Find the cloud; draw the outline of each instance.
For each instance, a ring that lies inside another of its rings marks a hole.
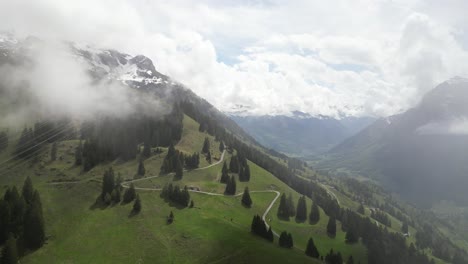
[[[343,115],[367,115],[384,116],[400,112],[416,104],[422,95],[437,84],[455,75],[466,75],[468,42],[466,17],[461,11],[467,4],[462,1],[452,1],[442,7],[438,1],[369,0],[349,1],[345,0],[323,1],[298,1],[292,4],[288,1],[165,1],[87,0],[68,2],[53,0],[18,0],[0,2],[1,28],[24,34],[36,34],[47,37],[86,42],[105,48],[113,48],[133,54],[145,54],[153,60],[157,69],[183,83],[220,109],[228,112],[242,104],[252,114],[282,114],[297,110],[316,115],[338,116]]]
[[[32,118],[40,119],[46,116],[50,118],[71,118],[90,119],[99,116],[126,117],[131,114],[143,112],[155,116],[160,116],[170,111],[161,102],[150,96],[143,95],[116,81],[92,79],[88,72],[89,66],[86,61],[73,55],[68,45],[62,42],[32,40],[25,43],[21,51],[25,58],[16,63],[11,64],[7,63],[0,66],[0,91],[1,97],[0,104],[4,106],[0,117],[1,123],[22,126]]]

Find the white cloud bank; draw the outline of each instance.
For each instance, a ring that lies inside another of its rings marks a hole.
[[[55,38],[92,43],[98,46],[112,48],[135,54],[144,54],[153,59],[157,69],[183,83],[220,109],[227,112],[239,105],[247,106],[250,114],[282,114],[297,110],[316,115],[336,116],[341,115],[390,115],[406,109],[416,103],[424,93],[440,82],[456,75],[466,76],[468,71],[468,21],[463,11],[468,9],[467,1],[372,0],[294,1],[206,1],[91,0],[71,1],[47,0],[16,0],[12,1],[0,1],[0,28],[24,35],[33,34],[47,38]]]

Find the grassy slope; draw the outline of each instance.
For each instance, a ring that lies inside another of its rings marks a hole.
[[[136,160],[124,163],[114,162],[98,166],[86,174],[80,174],[80,170],[73,166],[73,148],[78,144],[77,140],[59,143],[58,154],[59,160],[54,162],[48,161],[49,150],[45,150],[35,165],[27,162],[0,177],[1,190],[4,191],[7,185],[21,186],[26,174],[31,176],[35,186],[41,193],[48,238],[46,246],[22,258],[22,263],[105,263],[111,261],[117,263],[262,263],[285,263],[289,261],[297,263],[315,263],[312,259],[306,257],[302,251],[281,249],[281,248],[249,233],[252,215],[262,213],[274,197],[274,193],[251,193],[255,205],[249,209],[241,206],[240,197],[216,197],[199,194],[191,194],[196,206],[194,209],[179,209],[164,202],[159,196],[159,192],[139,192],[142,198],[143,208],[141,214],[130,218],[129,214],[132,205],[119,205],[103,209],[92,209],[93,204],[100,191],[100,180],[105,169],[112,165],[116,172],[129,179],[133,178],[137,167]],[[184,131],[184,136],[196,139],[191,141],[181,141],[177,147],[189,152],[199,151],[205,135],[195,130],[186,126],[189,131]],[[148,176],[158,174],[164,153],[146,160],[145,165]],[[171,225],[166,225],[165,220],[170,211],[174,211],[176,221]],[[81,182],[72,184],[51,185],[50,181],[68,181],[77,179]],[[4,173],[5,166],[0,166],[0,174]],[[217,151],[218,146],[213,143],[213,151]],[[187,178],[196,172],[185,173]],[[197,171],[198,175],[203,175],[203,171]]]
[[[48,162],[48,152],[44,150],[42,166],[21,166],[16,173],[9,173],[10,179],[0,176],[0,185],[13,184],[20,186],[26,175],[32,175],[35,186],[39,189],[42,196],[47,228],[47,234],[51,236],[46,246],[24,258],[23,263],[48,263],[52,262],[75,263],[105,262],[110,259],[118,263],[155,263],[256,263],[260,262],[279,263],[313,263],[313,260],[304,256],[303,251],[309,237],[313,237],[321,254],[326,254],[331,248],[342,253],[346,259],[351,253],[357,262],[366,263],[366,248],[360,244],[349,245],[344,242],[344,234],[338,225],[339,232],[335,238],[329,238],[325,232],[328,218],[321,209],[321,221],[315,225],[280,220],[276,217],[278,202],[274,205],[267,218],[275,231],[279,233],[284,230],[292,233],[295,244],[299,249],[287,250],[279,248],[276,240],[274,245],[248,233],[253,214],[262,214],[275,195],[271,193],[251,193],[254,205],[250,210],[240,205],[240,197],[209,196],[201,194],[191,194],[197,208],[193,209],[177,209],[164,202],[157,191],[139,191],[144,208],[141,214],[132,218],[128,217],[132,205],[116,206],[104,209],[90,209],[100,191],[100,182],[104,170],[111,166],[126,179],[133,179],[137,168],[137,160],[124,163],[114,162],[96,167],[88,173],[80,175],[79,169],[73,167],[73,148],[78,141],[68,141],[60,144],[58,157],[62,157],[62,161]],[[277,190],[288,194],[292,193],[296,203],[300,195],[266,171],[249,161],[252,177],[249,183],[237,183],[237,192],[241,192],[246,185],[252,190]],[[223,193],[225,186],[218,182],[222,164],[207,169],[185,172],[183,179],[176,184],[194,186],[208,192]],[[198,131],[198,123],[185,116],[183,138],[175,147],[187,153],[200,152],[205,136],[210,138],[213,156],[219,158],[218,143],[214,143],[214,138]],[[146,177],[159,175],[159,171],[165,152],[145,160]],[[172,176],[162,175],[156,178],[135,182],[136,187],[160,188],[166,183],[172,181]],[[331,190],[338,196],[343,206],[355,209],[358,204],[335,190]],[[67,181],[77,179],[83,180],[77,184],[53,185],[47,184],[52,180]],[[173,210],[177,221],[171,225],[165,225],[165,217]],[[311,200],[307,198],[307,209],[310,210]],[[205,161],[201,161],[201,168],[209,164]],[[225,160],[229,161],[230,155],[226,155]]]

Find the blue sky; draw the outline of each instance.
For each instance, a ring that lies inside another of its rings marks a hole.
[[[465,13],[468,8],[468,2],[461,0],[438,1],[434,0],[341,0],[319,1],[314,0],[278,1],[213,1],[86,0],[78,1],[40,0],[17,0],[0,2],[0,29],[11,30],[23,35],[34,34],[46,38],[56,38],[89,43],[101,48],[112,48],[133,54],[145,54],[153,60],[157,69],[181,82],[223,111],[229,112],[240,104],[247,107],[250,115],[285,114],[298,110],[313,115],[338,116],[386,116],[401,112],[417,104],[422,95],[439,83],[457,75],[466,77],[468,70],[468,19]]]

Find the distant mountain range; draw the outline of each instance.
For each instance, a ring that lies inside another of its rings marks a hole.
[[[353,117],[344,118],[339,120],[327,117],[315,117],[303,112],[295,111],[289,116],[284,115],[272,116],[268,115],[260,116],[250,116],[231,114],[231,118],[243,128],[259,142],[263,145],[281,152],[296,156],[305,157],[324,152],[341,142],[348,137],[355,134],[375,120],[374,118],[368,117],[359,118]]]
[[[336,172],[353,171],[369,177],[375,177],[393,190],[421,205],[429,206],[434,202],[442,200],[453,200],[460,203],[468,204],[468,197],[465,190],[468,185],[468,79],[456,77],[441,84],[425,95],[419,105],[401,114],[385,118],[379,119],[359,133],[330,150],[327,157],[319,163],[320,168],[332,169]]]

